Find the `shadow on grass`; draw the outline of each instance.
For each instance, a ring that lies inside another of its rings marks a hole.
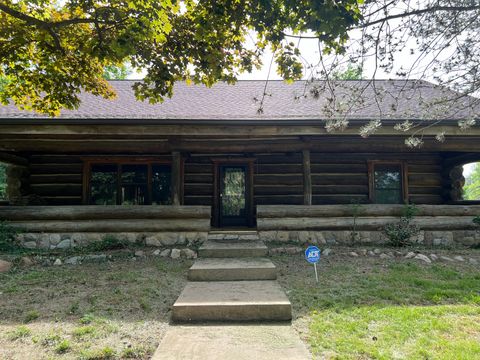
[[[186,273],[193,261],[180,259],[157,258],[127,258],[109,262],[45,267],[37,266],[22,269],[18,268],[6,274],[0,274],[0,297],[2,305],[0,309],[0,324],[20,324],[28,322],[29,313],[35,312],[39,315],[30,321],[76,321],[86,314],[93,314],[101,318],[135,322],[156,320],[164,322],[169,322],[170,309],[186,283]]]

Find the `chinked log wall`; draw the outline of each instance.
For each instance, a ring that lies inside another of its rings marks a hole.
[[[367,160],[406,161],[408,168],[409,201],[418,204],[440,204],[447,201],[448,185],[449,180],[442,168],[442,158],[439,154],[425,153],[408,154],[402,153],[321,153],[312,151],[310,155],[311,173],[312,201],[313,205],[330,204],[348,204],[354,201],[362,203],[368,202],[368,179]],[[247,156],[256,159],[254,166],[254,205],[301,205],[305,202],[304,186],[303,159],[301,151],[289,153],[252,153]],[[82,205],[82,155],[37,154],[29,156],[30,168],[30,184],[32,192],[42,198],[46,205]],[[242,154],[197,154],[184,155],[185,160],[184,177],[184,205],[213,205],[213,172],[212,157],[238,157]],[[152,154],[150,156],[172,158],[169,154]],[[141,158],[147,158],[150,154],[143,154]]]
[[[302,206],[257,206],[257,228],[262,239],[268,242],[332,243],[354,243],[358,242],[373,243],[381,243],[387,241],[383,231],[386,224],[397,223],[404,209],[404,205],[390,205],[371,204],[362,206],[344,205]],[[422,230],[414,241],[428,245],[452,245],[456,243],[470,246],[480,243],[480,233],[477,226],[473,223],[473,218],[480,214],[480,205],[417,205],[418,211],[412,222]]]
[[[100,240],[108,234],[134,242],[138,242],[158,246],[188,245],[197,241],[204,241],[210,228],[210,219],[211,209],[207,206],[54,206],[5,206],[0,208],[0,220],[6,220],[13,226],[22,230],[19,236],[20,240],[25,246],[33,248],[55,248],[62,242],[61,249]]]
[[[210,227],[210,207],[205,206],[92,206],[59,206],[55,207],[43,206],[24,206],[0,207],[0,219],[7,220],[11,224],[31,232],[131,232],[190,231],[208,231]]]

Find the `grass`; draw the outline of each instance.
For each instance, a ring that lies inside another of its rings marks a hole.
[[[295,327],[316,358],[337,359],[480,359],[480,269],[466,262],[424,264],[416,260],[395,259],[387,260],[369,257],[354,258],[345,255],[353,249],[335,247],[331,256],[322,258],[318,268],[320,281],[316,283],[312,266],[306,263],[301,254],[293,256],[277,256],[272,259],[278,267],[279,279],[293,305]],[[0,276],[0,359],[44,358],[63,359],[147,359],[153,354],[168,326],[171,306],[186,283],[186,271],[193,261],[168,259],[157,257],[140,260],[120,259],[113,262],[84,264],[79,266],[17,268]],[[465,257],[480,258],[480,250],[454,251]],[[438,255],[452,255],[448,250],[435,250]]]
[[[319,268],[320,283],[315,282],[312,266],[307,264],[301,256],[293,257],[281,256],[274,258],[280,273],[279,280],[287,292],[293,306],[296,327],[316,358],[339,359],[480,359],[480,270],[476,266],[463,263],[438,263],[427,265],[414,260],[382,260],[378,258],[353,258],[341,255],[342,249],[334,249],[334,256],[322,258]],[[480,256],[479,251],[470,251],[476,258]],[[345,254],[352,250],[344,249]]]
[[[186,283],[186,271],[193,262],[188,260],[174,260],[157,257],[134,261],[127,259],[121,259],[113,262],[84,264],[80,266],[43,267],[17,268],[8,273],[0,274],[0,359],[34,359],[38,358],[67,359],[147,359],[153,354],[168,326],[171,306]]]

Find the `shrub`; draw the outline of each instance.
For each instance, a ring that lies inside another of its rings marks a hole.
[[[473,220],[473,221],[476,225],[480,227],[480,215],[476,216]]]
[[[12,251],[18,248],[19,244],[17,243],[16,236],[18,232],[17,230],[6,222],[1,220],[0,225],[0,252]]]
[[[388,244],[392,246],[399,247],[410,245],[412,242],[411,238],[418,234],[420,230],[419,228],[411,223],[413,219],[418,212],[418,208],[414,205],[406,205],[403,210],[402,216],[400,218],[399,222],[394,224],[389,224],[385,226],[384,231],[388,239]]]
[[[119,239],[112,235],[105,235],[102,240],[97,242],[93,242],[85,246],[85,250],[96,252],[94,251],[100,251],[115,250],[128,248],[129,244],[128,241]]]

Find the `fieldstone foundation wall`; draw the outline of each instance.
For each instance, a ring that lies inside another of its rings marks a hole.
[[[169,232],[147,233],[130,232],[126,233],[77,233],[22,233],[17,235],[17,239],[23,247],[34,249],[47,249],[51,250],[58,249],[67,249],[86,245],[93,242],[99,242],[107,236],[111,236],[123,241],[162,248],[166,248],[178,246],[188,247],[197,245],[204,242],[207,238],[208,232]]]
[[[259,238],[266,243],[272,243],[309,244],[326,245],[324,244],[353,245],[365,245],[384,244],[388,241],[385,235],[382,231],[359,231],[355,232],[343,230],[333,231],[296,231],[280,230],[278,231],[259,231]],[[434,231],[423,230],[411,240],[417,244],[433,246],[453,246],[455,245],[468,246],[480,245],[480,231],[470,230]]]

